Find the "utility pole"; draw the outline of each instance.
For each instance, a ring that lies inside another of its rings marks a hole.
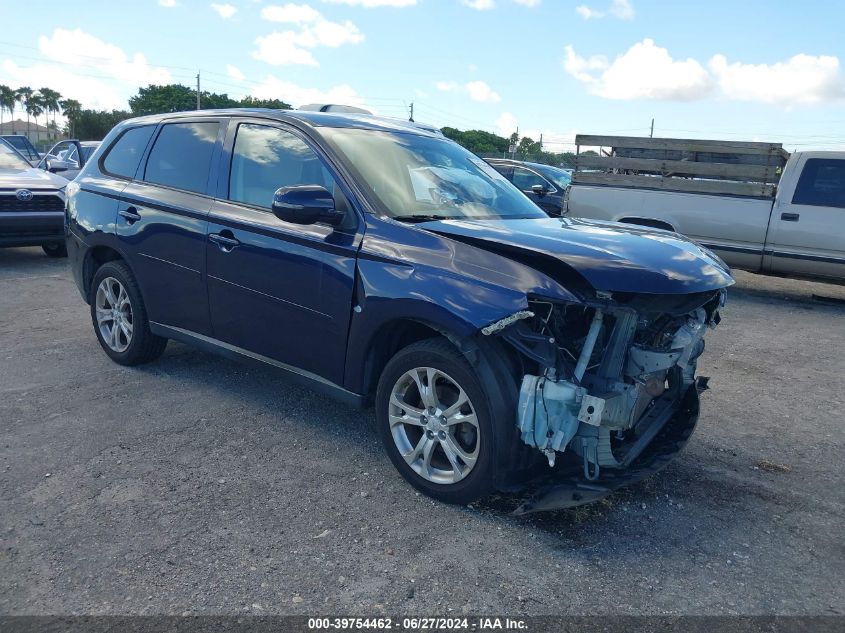
[[[200,110],[201,108],[200,93],[200,72],[199,70],[196,76],[197,83],[196,98],[196,110]]]
[[[540,146],[540,152],[544,151],[543,150],[543,133],[541,133],[539,142]]]
[[[654,124],[654,119],[653,117],[651,121],[650,138],[653,138]]]
[[[410,115],[409,120],[410,122],[414,122],[414,102],[412,102],[411,101],[409,111],[410,109]]]

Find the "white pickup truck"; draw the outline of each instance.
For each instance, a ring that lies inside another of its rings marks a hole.
[[[578,135],[577,145],[600,147],[600,155],[578,153],[578,162],[563,210],[568,216],[625,222],[673,230],[692,238],[719,254],[730,266],[758,273],[809,278],[845,283],[845,152],[802,152],[788,155],[779,144]]]

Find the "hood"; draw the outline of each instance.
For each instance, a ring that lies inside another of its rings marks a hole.
[[[66,186],[69,181],[61,176],[33,167],[34,168],[16,170],[14,169],[0,169],[0,189],[30,189],[35,190],[56,189],[60,189]]]
[[[419,227],[530,264],[533,260],[561,262],[561,277],[574,270],[596,290],[658,294],[683,294],[709,291],[725,287],[734,283],[727,266],[713,254],[689,239],[672,232],[619,223],[563,218],[540,218],[504,220],[449,220],[420,223]],[[545,264],[543,272],[554,276],[553,268]]]

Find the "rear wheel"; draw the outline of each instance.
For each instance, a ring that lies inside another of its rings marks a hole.
[[[42,249],[47,256],[51,258],[62,258],[68,256],[67,248],[65,242],[49,242],[42,245]]]
[[[452,344],[444,339],[430,339],[413,344],[397,353],[385,368],[380,379],[376,395],[377,421],[381,438],[390,459],[405,479],[420,491],[441,501],[462,504],[470,503],[492,492],[496,478],[496,469],[504,466],[495,463],[496,434],[493,427],[498,424],[511,424],[512,420],[494,420],[486,393],[475,371]]]
[[[132,366],[152,361],[162,354],[167,344],[167,339],[155,335],[150,331],[145,306],[136,280],[126,265],[118,261],[109,261],[96,271],[92,282],[90,303],[92,320],[99,343],[110,358],[120,364]]]

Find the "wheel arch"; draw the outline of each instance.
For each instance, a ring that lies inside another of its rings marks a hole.
[[[619,219],[619,222],[624,223],[666,230],[674,232],[677,232],[674,226],[670,223],[666,221],[652,218],[634,217],[624,217]]]
[[[127,260],[120,252],[110,246],[102,245],[92,246],[86,253],[83,263],[83,281],[84,295],[88,303],[90,299],[91,284],[97,270],[106,263],[112,261],[120,261],[129,267]]]

